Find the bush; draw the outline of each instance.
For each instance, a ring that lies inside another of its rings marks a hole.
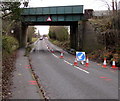
[[[16,50],[19,46],[19,44],[17,40],[18,39],[13,38],[15,37],[5,35],[5,36],[2,37],[2,48],[3,52],[11,53]]]

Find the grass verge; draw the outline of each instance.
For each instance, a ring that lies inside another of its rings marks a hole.
[[[38,41],[37,40],[38,38],[32,38],[32,42]]]

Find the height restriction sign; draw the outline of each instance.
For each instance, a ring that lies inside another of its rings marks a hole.
[[[51,17],[49,16],[47,19],[47,21],[52,21]]]

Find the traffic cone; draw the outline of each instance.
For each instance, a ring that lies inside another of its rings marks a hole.
[[[87,56],[86,61],[86,67],[90,66],[89,65],[89,61]]]
[[[65,57],[63,57],[63,52],[62,51],[60,57],[61,59]]]
[[[101,67],[106,68],[107,67],[106,62],[106,58],[104,58],[103,66]]]
[[[78,66],[77,58],[75,58],[74,65],[74,66]]]
[[[53,47],[51,51],[53,54],[54,52]]]
[[[112,65],[112,69],[117,69],[116,65],[115,64],[115,60],[113,60]]]

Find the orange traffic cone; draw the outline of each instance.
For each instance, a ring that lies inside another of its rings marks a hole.
[[[74,65],[74,66],[78,66],[77,58],[75,58]]]
[[[63,57],[63,52],[62,51],[60,57],[61,59],[65,57]]]
[[[54,52],[53,47],[51,51],[53,54]]]
[[[86,61],[86,67],[90,66],[89,65],[89,61],[87,56]]]
[[[48,49],[48,44],[47,47]]]
[[[106,68],[107,67],[106,62],[106,58],[104,58],[103,66],[101,67]]]
[[[115,64],[115,60],[113,60],[112,65],[112,69],[117,69],[116,65]]]

